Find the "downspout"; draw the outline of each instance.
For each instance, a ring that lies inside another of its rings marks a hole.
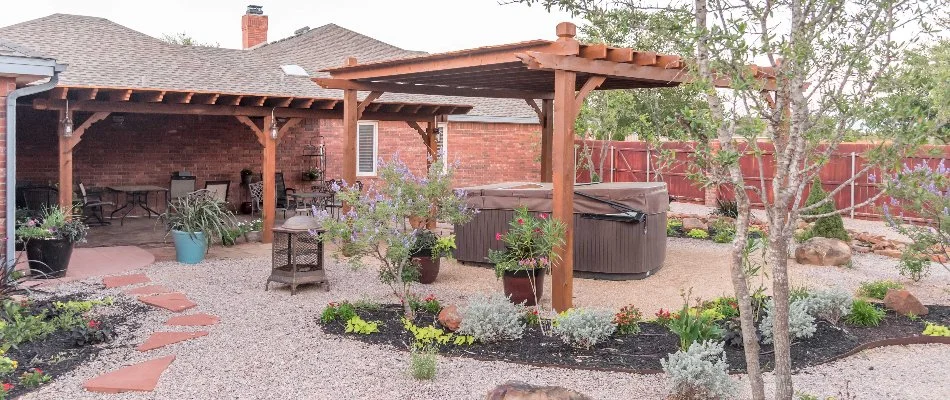
[[[15,234],[16,212],[16,109],[18,98],[50,90],[56,86],[59,80],[59,73],[66,69],[58,64],[55,68],[52,76],[48,82],[42,84],[20,88],[9,93],[6,102],[6,130],[7,134],[6,147],[6,160],[7,165],[5,178],[6,186],[6,246],[5,250],[6,260],[6,267],[10,269],[15,268]]]

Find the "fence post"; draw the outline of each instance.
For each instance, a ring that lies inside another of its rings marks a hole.
[[[851,154],[851,212],[851,218],[854,218],[854,183],[858,180],[854,178],[854,167],[857,157],[856,153],[852,151]]]
[[[651,163],[651,151],[649,147],[647,147],[646,152],[646,181],[650,183]]]
[[[615,159],[615,148],[612,144],[610,147],[609,145],[610,157],[610,182],[614,182]]]

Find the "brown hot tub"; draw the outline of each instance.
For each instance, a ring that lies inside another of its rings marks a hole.
[[[666,214],[669,200],[665,183],[641,182],[576,185],[574,189],[574,275],[580,277],[621,280],[646,278],[659,269],[664,261],[666,248]],[[524,206],[535,212],[551,212],[552,187],[550,183],[535,183],[513,182],[466,188],[468,204],[481,210],[470,223],[455,227],[457,249],[454,256],[463,263],[487,263],[488,249],[504,249],[503,243],[495,239],[495,233],[506,232],[517,207]],[[624,213],[630,209],[641,211],[645,219],[627,218],[637,213]],[[583,195],[615,203],[611,205]]]

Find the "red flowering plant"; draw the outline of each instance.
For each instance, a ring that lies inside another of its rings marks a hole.
[[[639,309],[632,305],[628,305],[623,307],[615,314],[614,323],[617,327],[617,333],[624,335],[634,335],[639,333],[641,329],[640,329],[639,324],[642,319],[642,314]]]
[[[657,323],[665,326],[670,320],[674,318],[670,311],[660,308],[655,314],[655,318]]]
[[[521,207],[516,210],[509,229],[506,233],[496,233],[496,240],[503,241],[506,246],[505,250],[489,250],[488,260],[495,264],[496,275],[500,277],[506,272],[531,271],[550,267],[557,256],[554,251],[555,247],[564,243],[565,227],[563,223],[543,213],[532,216],[526,207]]]
[[[14,389],[14,384],[4,382],[0,388],[0,400],[6,399],[10,392]]]
[[[416,294],[410,294],[409,299],[411,308],[416,311],[425,311],[431,314],[436,314],[440,312],[442,307],[439,301],[434,294],[430,294],[425,297],[420,299],[420,296]]]
[[[21,385],[22,385],[26,388],[35,388],[41,385],[50,381],[51,377],[47,374],[43,372],[40,368],[31,368],[25,372],[21,375],[19,380]]]

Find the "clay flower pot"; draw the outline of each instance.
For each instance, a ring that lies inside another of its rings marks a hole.
[[[430,249],[422,249],[411,255],[412,261],[420,266],[420,272],[419,283],[428,284],[435,282],[439,273],[441,257],[433,257]]]
[[[536,268],[531,270],[505,271],[502,277],[504,294],[509,297],[511,302],[515,304],[520,304],[523,302],[525,306],[536,306],[536,300],[540,298],[543,293],[543,286],[545,273],[543,268]],[[534,279],[535,284],[532,288],[531,280]]]

